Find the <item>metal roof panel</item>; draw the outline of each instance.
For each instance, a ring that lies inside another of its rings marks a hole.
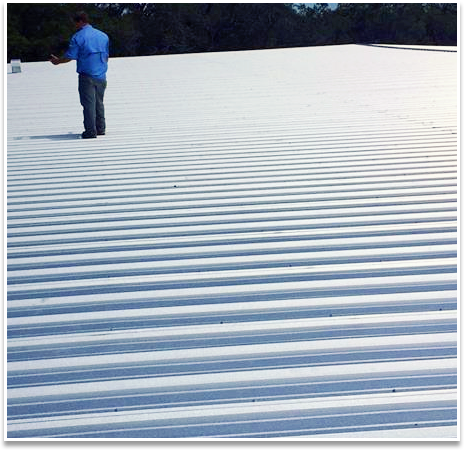
[[[23,63],[21,72],[7,75],[7,420],[6,439],[305,439],[457,439],[457,111],[457,53],[449,48],[437,48],[348,45],[270,50],[111,59],[106,96],[107,134],[92,140],[79,140],[81,117],[73,63],[54,68],[47,62]]]

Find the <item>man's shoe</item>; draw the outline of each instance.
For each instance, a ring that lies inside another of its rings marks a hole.
[[[96,133],[92,133],[90,132],[84,131],[81,136],[83,140],[84,139],[95,138],[97,137]]]
[[[97,131],[97,135],[105,135],[105,130],[101,131]]]

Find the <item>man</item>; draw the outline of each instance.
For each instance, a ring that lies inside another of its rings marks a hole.
[[[73,18],[77,31],[72,37],[68,49],[62,58],[51,54],[50,61],[55,65],[77,60],[78,84],[78,89],[84,117],[84,126],[85,130],[82,134],[82,139],[95,138],[99,135],[104,135],[106,126],[103,100],[107,84],[106,80],[109,52],[109,40],[106,34],[92,27],[89,23],[87,13],[79,12]]]

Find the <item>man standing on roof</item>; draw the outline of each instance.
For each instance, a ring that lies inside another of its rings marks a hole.
[[[106,126],[103,100],[107,84],[106,80],[109,52],[109,38],[105,33],[92,27],[89,23],[87,13],[79,12],[73,18],[77,31],[72,37],[68,49],[62,58],[51,54],[50,61],[55,65],[75,60],[77,61],[78,83],[78,89],[84,117],[84,126],[85,130],[82,134],[82,138],[95,138],[99,135],[104,135]]]

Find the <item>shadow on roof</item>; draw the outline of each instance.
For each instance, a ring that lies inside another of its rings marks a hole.
[[[14,140],[19,140],[36,139],[40,139],[61,140],[65,140],[80,139],[82,135],[78,134],[68,133],[69,134],[53,135],[45,135],[31,136],[15,137]]]

